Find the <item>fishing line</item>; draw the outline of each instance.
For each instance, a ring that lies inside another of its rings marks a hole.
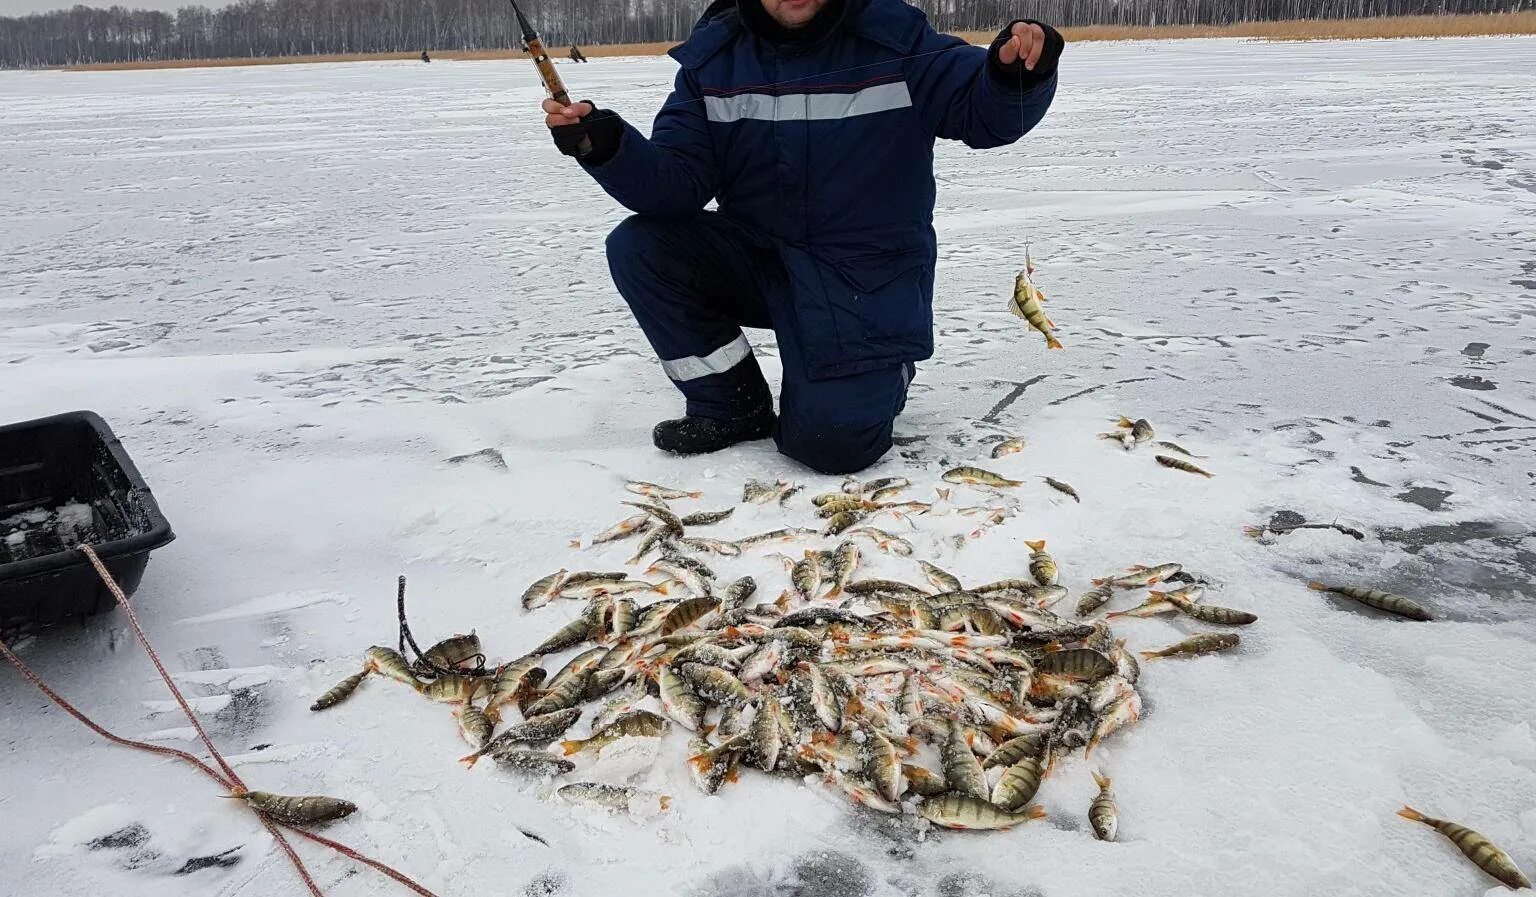
[[[1025,76],[1024,59],[1022,55],[1017,61],[1018,67],[1018,95],[1020,140],[1027,129],[1027,113],[1025,101]],[[1033,268],[1029,262],[1032,239],[1030,234],[1031,216],[1027,203],[1023,208],[1023,232],[1026,251],[1026,268]],[[1032,278],[1034,270],[1029,270],[1027,275]],[[1044,49],[1042,44],[1042,55]]]

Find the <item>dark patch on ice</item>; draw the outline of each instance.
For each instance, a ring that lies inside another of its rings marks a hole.
[[[1526,577],[1529,585],[1532,580],[1536,580],[1536,551],[1514,546],[1513,561],[1520,570]]]
[[[207,868],[228,868],[236,865],[243,859],[238,853],[244,845],[240,845],[222,852],[207,856],[190,858],[179,868],[171,874],[176,875],[186,875]]]
[[[268,749],[272,746],[271,743],[263,743],[253,746],[248,749],[249,752],[259,752]]]
[[[1021,383],[1013,383],[1014,388],[995,405],[982,419],[983,421],[995,423],[1003,412],[1022,396],[1029,387],[1047,378],[1050,375],[1039,375]]]
[[[1464,375],[1450,378],[1449,383],[1460,388],[1477,391],[1492,391],[1497,389],[1496,383],[1479,376],[1472,376]]]
[[[1358,466],[1351,466],[1350,470],[1352,480],[1358,483],[1385,488],[1389,487],[1389,484],[1371,479],[1364,474]]]
[[[1523,420],[1536,422],[1536,419],[1491,401],[1485,398],[1479,398],[1477,401],[1484,405],[1504,413]]]
[[[1458,409],[1474,416],[1485,422],[1498,424],[1503,422],[1498,418],[1463,406],[1458,406]]]
[[[1283,509],[1275,512],[1268,521],[1268,526],[1273,529],[1282,529],[1297,526],[1307,522],[1306,518],[1298,512]]]
[[[991,897],[1043,897],[1043,891],[1033,887],[1018,887],[1007,885],[1002,885],[993,879],[976,872],[964,871],[946,874],[937,882],[934,892],[935,897],[977,897],[977,895],[991,895]]]
[[[201,671],[209,671],[222,669],[227,666],[222,653],[216,646],[204,646],[192,650],[190,654],[184,655],[184,660],[192,667]]]
[[[893,436],[893,443],[899,446],[907,446],[926,441],[928,437],[925,435],[914,435],[910,436]]]
[[[1394,531],[1382,534],[1386,541],[1400,543],[1413,559],[1394,567],[1385,580],[1366,583],[1374,587],[1426,601],[1437,619],[1485,622],[1532,619],[1536,608],[1536,551],[1531,551],[1536,533],[1509,522],[1474,522],[1457,526],[1437,526],[1404,532]],[[1376,615],[1373,611],[1346,599],[1337,603],[1341,608]]]
[[[1053,814],[1048,820],[1052,826],[1060,830],[1087,833],[1088,829],[1086,818],[1080,819],[1075,816],[1058,816]],[[1144,708],[1148,714],[1152,713],[1155,706]]]
[[[86,843],[86,847],[91,850],[120,850],[128,852],[117,861],[123,868],[129,870],[139,869],[160,859],[161,855],[157,850],[147,845],[151,837],[150,832],[141,824],[135,823]]]
[[[791,883],[770,873],[765,875],[749,865],[743,864],[717,870],[711,873],[702,881],[689,889],[688,893],[697,897],[791,897],[795,893]]]
[[[555,379],[550,376],[530,376],[511,378],[500,382],[501,386],[505,387],[508,392],[519,390],[534,386]]]
[[[1417,505],[1433,512],[1444,510],[1445,501],[1454,493],[1433,487],[1414,486],[1394,496],[1398,500]]]
[[[862,897],[873,892],[875,883],[874,876],[866,865],[855,857],[833,850],[819,850],[802,855],[792,862],[791,870],[796,886],[791,893],[796,897]]]
[[[1486,350],[1490,348],[1490,344],[1478,342],[1472,342],[1462,349],[1462,354],[1470,358],[1482,358]]]
[[[1452,433],[1431,435],[1427,438],[1438,440],[1463,439],[1470,436],[1494,433],[1502,433],[1513,431],[1536,429],[1532,427],[1505,425],[1499,425],[1491,427],[1475,429],[1459,433]],[[1494,440],[1474,440],[1472,441],[1462,441],[1463,445],[1480,444]]]
[[[1116,381],[1109,383],[1099,384],[1057,399],[1047,403],[1045,407],[1051,407],[1062,404],[1073,399],[1113,386],[1152,380],[1152,377],[1135,377]]]
[[[460,464],[472,461],[482,463],[494,469],[503,470],[509,469],[502,454],[498,449],[489,447],[475,452],[451,457],[446,460],[448,464]]]
[[[1380,538],[1384,541],[1401,545],[1408,553],[1416,553],[1431,545],[1455,544],[1513,536],[1520,532],[1519,528],[1510,523],[1489,521],[1465,521],[1457,523],[1431,525],[1409,529],[1394,528],[1381,531]]]
[[[1316,432],[1310,428],[1310,422],[1304,419],[1302,420],[1293,420],[1280,422],[1272,425],[1271,429],[1275,432],[1281,432],[1302,427],[1307,427],[1310,432]],[[1358,423],[1352,418],[1347,417],[1343,419],[1350,423]],[[1338,423],[1324,418],[1322,420],[1328,423]]]
[[[541,873],[528,882],[524,889],[524,897],[552,897],[565,891],[568,885],[568,880],[563,872],[556,870]]]
[[[1536,278],[1530,279],[1517,279],[1510,282],[1514,285],[1526,289],[1536,291]],[[1536,261],[1522,261],[1521,266],[1522,272],[1526,275],[1536,275]]]
[[[236,689],[229,692],[231,699],[230,703],[213,715],[213,720],[221,734],[238,737],[249,735],[257,729],[266,715],[267,710],[266,703],[261,693],[265,686],[255,686],[250,688]]]
[[[527,838],[545,846],[549,846],[548,841],[537,834],[523,829],[519,829],[519,832]]]
[[[141,846],[150,839],[150,833],[142,824],[134,823],[121,829],[88,842],[85,847],[92,850],[113,849],[120,849]]]

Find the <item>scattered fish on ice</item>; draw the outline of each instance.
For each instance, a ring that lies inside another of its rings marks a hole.
[[[914,541],[859,522],[870,514],[898,508],[916,537],[926,513],[1005,520],[1020,501],[1004,497],[1000,506],[957,507],[899,500],[908,479],[890,477],[864,484],[851,477],[837,490],[792,503],[798,484],[748,482],[742,500],[786,509],[781,527],[734,540],[693,534],[728,519],[735,510],[679,512],[667,502],[701,497],[694,491],[637,482],[626,487],[646,502],[625,502],[640,511],[591,541],[644,536],[631,563],[666,579],[652,583],[626,571],[555,571],[528,586],[521,604],[533,614],[556,598],[585,601],[585,610],[525,656],[487,667],[485,650],[475,632],[443,640],[414,665],[390,648],[369,648],[363,668],[314,701],[316,711],[335,706],[374,673],[400,680],[427,697],[453,706],[459,730],[472,748],[466,766],[487,755],[509,773],[557,778],[579,772],[613,744],[646,738],[662,744],[673,725],[691,734],[685,763],[694,782],[708,795],[724,790],[746,769],[790,775],[873,812],[916,815],[937,828],[1004,831],[1045,814],[1030,802],[1064,757],[1079,750],[1085,755],[1144,716],[1136,654],[1147,660],[1217,654],[1240,646],[1233,632],[1199,632],[1161,648],[1131,652],[1108,621],[1173,615],[1220,626],[1252,626],[1258,615],[1201,601],[1207,587],[1173,563],[1128,566],[1125,572],[1099,578],[1071,603],[1079,620],[1061,617],[1050,608],[1071,595],[1044,540],[1026,540],[1022,574],[971,587],[919,553]],[[664,810],[670,798],[623,783],[592,780],[560,786],[559,798],[616,810]],[[721,585],[707,558],[747,556],[783,559],[785,588],[774,601],[752,603],[760,583],[751,575]],[[1117,809],[1107,776],[1094,772],[1100,791],[1087,812],[1095,837],[1111,842],[1118,835]],[[1429,615],[1408,599],[1368,589],[1312,585],[1415,620]],[[1022,484],[983,468],[961,465],[942,473],[947,482],[996,489]],[[862,543],[894,564],[910,565],[912,580],[859,576]],[[1140,604],[1085,621],[1123,592],[1176,581],[1179,588],[1152,589]],[[1120,430],[1135,444],[1153,440],[1151,424],[1122,418]],[[547,657],[582,649],[551,674]],[[770,544],[796,545],[791,555],[763,552]],[[1049,486],[1076,499],[1072,487],[1045,476]],[[825,530],[802,525],[819,517]]]
[[[793,525],[731,543],[744,552],[774,541],[805,545],[789,563],[788,587],[775,602],[752,604],[757,580],[743,576],[716,592],[718,578],[705,560],[717,547],[688,534],[730,513],[679,514],[666,503],[693,492],[652,484],[630,484],[647,499],[645,521],[625,528],[648,536],[635,562],[666,578],[676,591],[635,579],[627,571],[556,571],[528,586],[522,604],[533,614],[557,597],[585,600],[586,609],[527,655],[490,666],[477,633],[445,638],[413,664],[389,648],[368,649],[365,668],[316,700],[316,710],[334,706],[374,672],[401,680],[428,698],[451,705],[460,733],[472,748],[466,767],[487,755],[510,773],[558,777],[572,774],[619,740],[665,738],[672,724],[693,734],[687,767],[706,794],[725,789],[743,767],[806,778],[869,810],[900,814],[902,802],[921,801],[917,814],[940,828],[987,830],[1009,829],[1044,813],[1028,804],[1055,763],[1072,750],[1091,747],[1141,717],[1133,671],[1122,677],[1119,647],[1105,623],[1083,626],[1048,609],[1069,594],[1043,541],[1031,542],[1026,574],[966,589],[958,578],[928,560],[911,557],[913,543],[867,526],[860,533],[878,545],[903,544],[891,557],[928,581],[927,587],[895,579],[858,578],[861,553],[853,532],[826,548],[820,531]],[[855,480],[810,501],[811,516],[859,515],[878,510],[907,479],[889,478],[864,485]],[[615,809],[666,801],[624,783],[589,781],[562,786],[560,798]],[[1018,484],[980,468],[961,466],[943,476],[950,482],[996,487]],[[798,493],[798,486],[748,484],[743,496],[769,505]],[[549,673],[545,658],[578,649],[561,668]],[[1176,564],[1137,576],[1142,584],[1156,582]],[[939,748],[936,768],[917,747],[924,741]],[[630,598],[648,589],[658,593],[648,604]],[[1001,777],[991,782],[984,770],[1001,766]]]

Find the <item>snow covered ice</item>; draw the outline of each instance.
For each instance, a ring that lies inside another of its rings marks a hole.
[[[941,562],[970,582],[1023,573],[1026,539],[1046,538],[1075,597],[1091,578],[1130,564],[1180,560],[1215,583],[1208,600],[1260,614],[1237,653],[1147,665],[1145,719],[1099,749],[1119,799],[1121,842],[1096,843],[1085,818],[1095,788],[1080,757],[1051,775],[1039,794],[1051,817],[1002,835],[909,838],[793,782],[749,774],[713,798],[697,794],[672,743],[650,757],[616,751],[602,762],[676,798],[669,812],[644,822],[542,799],[546,788],[483,764],[468,772],[449,712],[379,678],[324,715],[306,708],[372,645],[394,642],[393,577],[410,576],[414,627],[424,640],[476,628],[494,658],[516,657],[570,617],[574,601],[525,615],[515,599],[529,582],[561,566],[603,567],[633,550],[626,542],[578,555],[567,543],[622,518],[620,484],[630,477],[705,490],[689,509],[735,504],[747,477],[836,485],[792,467],[761,443],[691,462],[656,454],[649,426],[681,406],[607,278],[602,240],[624,213],[553,148],[537,118],[538,85],[527,61],[267,67],[98,74],[0,72],[0,422],[90,407],[121,435],[181,538],[155,555],[135,602],[153,639],[253,788],[344,796],[361,809],[328,832],[406,871],[446,897],[465,895],[1189,895],[1480,895],[1494,886],[1433,832],[1392,815],[1404,802],[1483,831],[1529,872],[1536,868],[1536,505],[1536,139],[1533,39],[1346,43],[1159,42],[1069,47],[1058,103],[1040,130],[1005,152],[939,146],[937,357],[922,366],[883,473],[929,482],[954,463],[980,463],[1026,480],[1024,512]],[[0,860],[10,893],[204,895],[296,892],[300,885],[251,817],[191,769],[104,744],[8,670],[0,673]],[[115,732],[180,739],[163,687],[115,613],[11,643],[57,689]],[[565,71],[573,91],[646,123],[671,85],[672,62],[609,58]],[[1207,482],[1093,438],[1122,412],[1206,457]],[[1309,577],[1367,584],[1424,599],[1441,619],[1428,625],[1392,620],[1306,589]],[[1005,305],[1028,240],[1066,351],[1048,353]],[[1367,540],[1307,529],[1260,544],[1240,531],[1282,510],[1366,528]],[[394,884],[301,846],[331,895],[393,894]],[[1184,630],[1155,618],[1117,625],[1138,649],[1171,644]],[[736,536],[780,513],[744,505],[722,531]],[[1026,451],[990,463],[991,442],[1022,434]],[[775,595],[785,574],[767,560],[754,572]],[[1082,505],[1044,487],[1039,474],[1073,484]],[[772,374],[772,335],[749,332]],[[916,573],[885,557],[873,575]]]

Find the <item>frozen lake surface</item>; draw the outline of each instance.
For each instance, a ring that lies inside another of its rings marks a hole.
[[[1072,591],[1125,564],[1180,560],[1216,584],[1211,600],[1260,614],[1238,653],[1149,669],[1146,719],[1102,749],[1120,799],[1121,844],[1094,842],[1085,822],[1093,787],[1079,757],[1041,789],[1051,819],[1003,835],[905,838],[792,781],[749,773],[714,798],[696,793],[682,768],[682,743],[665,745],[646,783],[678,797],[667,815],[644,823],[541,800],[542,784],[452,762],[465,751],[448,713],[380,680],[323,716],[306,707],[372,644],[394,643],[393,577],[410,575],[416,631],[425,639],[477,628],[494,660],[520,655],[576,612],[574,601],[525,615],[515,600],[528,582],[559,567],[606,569],[631,547],[581,557],[567,543],[621,518],[620,485],[629,477],[705,489],[704,508],[735,503],[748,476],[834,485],[793,468],[762,443],[690,463],[655,453],[649,425],[681,407],[607,277],[602,239],[624,213],[551,146],[534,109],[541,93],[527,62],[291,66],[103,74],[0,73],[0,422],[89,407],[109,419],[144,473],[181,538],[154,558],[137,600],[143,620],[223,748],[259,788],[347,797],[362,808],[330,833],[401,867],[446,897],[462,895],[993,895],[1480,895],[1492,885],[1435,834],[1391,815],[1403,802],[1477,828],[1536,869],[1536,165],[1536,39],[1293,44],[1196,41],[1071,47],[1056,107],[1036,133],[1003,152],[939,147],[937,357],[921,366],[893,454],[876,470],[928,483],[950,465],[983,461],[1000,435],[1024,435],[1031,447],[995,465],[1032,481],[1016,517],[944,561],[968,581],[1023,573],[1022,538],[1048,538]],[[0,675],[0,865],[14,894],[297,894],[299,885],[254,822],[192,771],[102,743],[6,668]],[[185,746],[187,730],[116,613],[44,634],[7,633],[29,664],[111,730]],[[606,59],[564,70],[574,92],[647,123],[672,82],[670,59]],[[1124,412],[1204,456],[1211,481],[1167,470],[1093,437]],[[1440,614],[1430,625],[1386,619],[1306,591],[1307,578],[1359,582],[1420,597]],[[1067,350],[1051,353],[1004,308],[1027,239]],[[1281,510],[1363,526],[1366,541],[1314,530],[1259,544],[1240,530]],[[388,882],[302,847],[330,895],[395,894]],[[1167,644],[1185,630],[1159,618],[1118,625],[1136,648]],[[776,595],[785,574],[762,557],[738,564]],[[1074,484],[1081,507],[1037,485],[1040,473]],[[490,447],[506,464],[446,462]],[[749,333],[773,371],[771,334]]]

